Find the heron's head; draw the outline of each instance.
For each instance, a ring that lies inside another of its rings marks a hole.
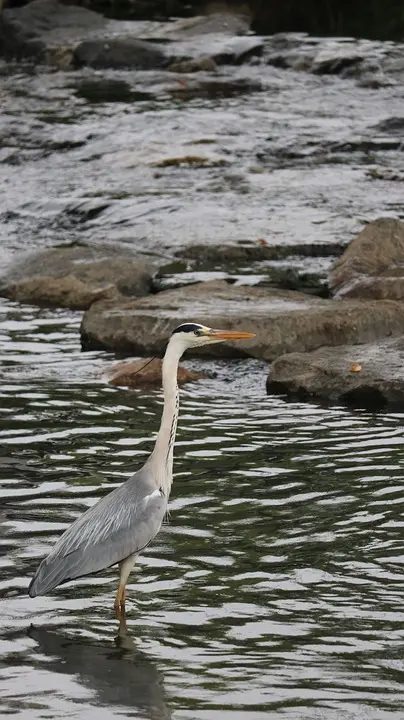
[[[181,343],[183,347],[183,351],[189,348],[193,348],[229,340],[249,339],[255,337],[254,333],[229,330],[225,330],[213,329],[197,323],[184,323],[176,328],[171,335],[170,342],[174,342]]]

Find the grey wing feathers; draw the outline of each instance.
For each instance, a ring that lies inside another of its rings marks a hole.
[[[103,498],[88,510],[69,527],[58,541],[50,554],[43,560],[30,584],[28,592],[31,597],[44,594],[60,584],[69,580],[93,573],[111,566],[131,555],[139,552],[150,543],[159,530],[167,507],[167,497],[149,481],[143,468],[126,482]]]

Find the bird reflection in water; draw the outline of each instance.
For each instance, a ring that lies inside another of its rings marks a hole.
[[[112,707],[123,706],[139,710],[142,716],[151,720],[170,720],[172,715],[166,703],[162,677],[153,661],[143,652],[137,648],[134,640],[127,630],[125,612],[120,613],[118,633],[115,638],[115,648],[92,644],[82,638],[73,638],[56,631],[32,626],[27,634],[38,643],[37,651],[48,657],[43,669],[73,676],[86,688],[96,693],[95,704]]]

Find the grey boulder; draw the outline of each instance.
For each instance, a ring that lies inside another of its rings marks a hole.
[[[29,58],[67,69],[76,65],[87,65],[97,68],[119,68],[148,69],[161,68],[167,61],[165,55],[155,43],[143,42],[136,36],[140,33],[139,23],[110,20],[91,10],[73,5],[65,5],[55,0],[35,0],[21,7],[4,9],[0,26],[0,54],[6,57],[17,58]]]
[[[165,55],[154,44],[131,37],[114,37],[105,39],[89,39],[79,44],[74,51],[75,63],[80,66],[88,66],[98,69],[114,68],[113,69],[129,68],[145,70],[164,67],[168,61]]]
[[[53,247],[17,260],[0,279],[0,295],[22,302],[41,305],[67,307],[74,309],[86,309],[96,300],[129,297],[137,297],[151,292],[153,265],[148,260],[130,254],[126,254],[107,246],[74,245]]]
[[[329,283],[334,295],[338,298],[366,298],[404,300],[404,223],[396,219],[390,218],[380,218],[368,224],[357,237],[353,239],[343,254],[335,263],[330,274]]]
[[[322,346],[371,341],[404,331],[404,315],[401,303],[389,301],[330,301],[293,291],[229,284],[224,281],[212,281],[165,291],[139,299],[125,302],[96,302],[84,315],[81,327],[82,345],[84,349],[102,349],[144,354],[161,352],[172,330],[180,323],[191,320],[215,327],[246,330],[257,334],[253,340],[207,346],[203,352],[216,356],[235,356],[245,354],[270,361],[282,354],[295,351],[304,352]]]
[[[108,24],[102,15],[82,7],[64,5],[56,0],[35,0],[21,7],[7,8],[3,11],[0,33],[0,48],[3,55],[10,57],[30,57],[41,60],[46,60],[48,51],[52,49],[70,46],[92,33],[103,32]]]
[[[285,393],[291,396],[307,399],[315,398],[332,402],[373,409],[404,409],[404,336],[375,343],[337,347],[323,347],[311,353],[292,353],[278,357],[271,366],[267,380],[267,393]]]

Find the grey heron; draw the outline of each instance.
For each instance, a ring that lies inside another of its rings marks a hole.
[[[50,553],[40,564],[29,586],[28,592],[31,597],[46,594],[65,582],[95,573],[118,563],[119,569],[119,583],[115,600],[115,610],[124,606],[126,582],[140,552],[146,548],[159,531],[166,512],[172,483],[174,445],[179,409],[179,394],[177,380],[178,363],[183,353],[188,349],[228,340],[248,339],[254,337],[254,333],[225,330],[216,330],[197,323],[185,323],[176,328],[169,339],[162,366],[162,377],[164,404],[161,422],[153,450],[144,465],[125,482],[101,499],[74,522],[59,539]]]

